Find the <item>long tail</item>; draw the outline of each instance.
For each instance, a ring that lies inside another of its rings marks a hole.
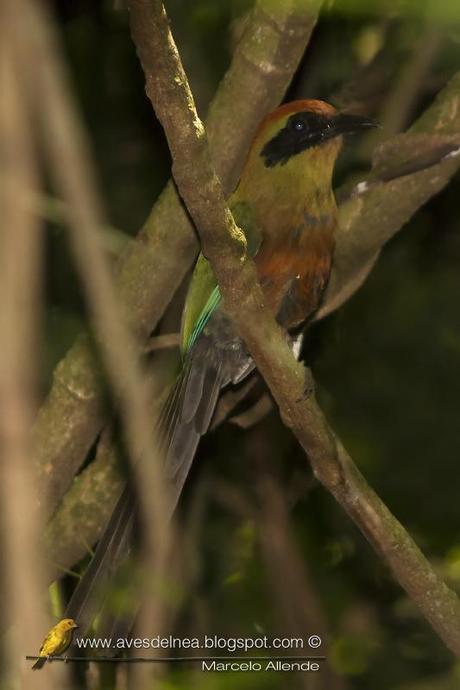
[[[135,496],[131,486],[126,484],[100,539],[94,554],[82,578],[74,591],[64,614],[65,618],[73,618],[77,623],[81,634],[88,630],[98,610],[103,604],[102,598],[109,582],[122,562],[128,557],[133,539]]]
[[[33,669],[31,670],[38,670],[42,668],[46,662],[46,657],[41,657],[39,658],[38,658],[31,668]]]
[[[170,393],[160,415],[159,430],[162,445],[165,449],[165,477],[171,484],[172,503],[170,507],[170,516],[174,512],[192,464],[200,437],[207,431],[218,400],[219,391],[226,381],[220,364],[198,352],[198,357],[191,357]],[[132,488],[128,484],[120,496],[96,549],[95,553],[69,602],[64,617],[72,618],[77,622],[81,636],[87,631],[103,604],[103,595],[110,581],[129,555],[133,543],[135,496]],[[127,625],[114,621],[113,626],[118,629],[124,628],[125,632],[129,632]]]

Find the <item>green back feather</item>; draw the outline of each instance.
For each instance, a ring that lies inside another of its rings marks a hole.
[[[201,334],[213,312],[217,309],[221,302],[220,290],[211,267],[206,258],[200,252],[192,277],[183,313],[181,345],[182,354],[185,356]],[[230,205],[235,221],[244,232],[248,243],[248,251],[251,256],[255,255],[260,245],[260,236],[253,221],[250,204],[239,201]]]

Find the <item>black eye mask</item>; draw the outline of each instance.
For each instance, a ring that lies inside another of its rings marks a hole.
[[[342,113],[337,115],[331,116],[306,111],[292,114],[286,124],[263,148],[260,155],[264,158],[265,167],[273,167],[279,164],[284,165],[291,157],[301,153],[307,149],[321,144],[325,141],[340,135],[351,134],[367,128],[379,126],[373,121],[361,116]]]

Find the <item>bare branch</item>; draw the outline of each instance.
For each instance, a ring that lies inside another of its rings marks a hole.
[[[166,349],[178,348],[180,345],[180,333],[172,333],[170,334],[164,334],[150,338],[147,342],[144,349],[145,353]]]
[[[460,656],[460,601],[436,574],[409,535],[366,482],[329,426],[313,395],[306,395],[306,390],[312,390],[311,374],[294,359],[284,335],[264,302],[261,289],[257,282],[254,266],[245,253],[245,244],[226,205],[224,194],[211,163],[204,128],[195,110],[193,99],[169,26],[162,2],[158,0],[130,0],[132,32],[142,61],[147,50],[151,51],[149,59],[155,62],[155,73],[146,72],[147,92],[164,127],[172,155],[174,176],[181,194],[199,232],[204,252],[211,262],[223,294],[225,308],[245,342],[279,406],[283,421],[293,432],[307,453],[315,474],[355,522],[390,568],[394,576],[449,648]]]
[[[24,9],[22,18],[24,30],[40,37],[43,50],[41,64],[35,75],[42,98],[39,112],[45,152],[53,179],[68,207],[70,241],[78,270],[80,274],[97,343],[122,418],[124,435],[140,502],[140,514],[149,529],[145,530],[144,556],[151,578],[164,582],[172,535],[170,518],[172,502],[161,471],[160,454],[152,436],[156,425],[149,412],[150,391],[138,361],[138,350],[121,317],[108,260],[98,238],[99,231],[104,225],[104,218],[97,194],[93,168],[88,151],[88,145],[58,61],[53,50],[53,35],[50,23],[31,0],[22,0]],[[155,603],[155,623],[160,630],[163,622],[163,600],[161,596]],[[79,622],[83,627],[91,622],[80,618]]]
[[[255,425],[269,413],[273,408],[272,400],[268,394],[264,393],[248,410],[239,414],[229,418],[229,422],[234,424],[243,429],[248,429]]]
[[[23,78],[17,67],[17,38],[20,30],[14,19],[14,8],[9,6],[8,18],[2,13],[0,66],[2,93],[0,109],[0,145],[2,180],[1,188],[2,230],[0,237],[0,326],[2,354],[0,360],[0,453],[0,503],[2,531],[2,546],[7,557],[3,559],[5,596],[4,616],[15,623],[15,630],[4,638],[2,685],[7,685],[21,676],[21,685],[26,686],[30,683],[30,668],[24,667],[23,658],[38,648],[49,623],[44,609],[45,576],[39,550],[42,515],[36,509],[36,489],[33,470],[30,431],[36,403],[36,377],[37,349],[41,307],[41,228],[38,220],[28,207],[27,197],[38,185],[34,147],[25,103]],[[54,676],[36,679],[36,689],[56,687]]]
[[[374,154],[373,170],[365,184],[361,186],[362,192],[347,199],[340,207],[340,222],[333,270],[323,305],[316,318],[322,318],[345,302],[362,284],[374,265],[384,244],[405,225],[415,212],[446,185],[460,167],[460,156],[448,156],[447,146],[453,151],[460,146],[460,72],[458,72],[438,95],[435,101],[406,133],[393,138],[381,145]]]
[[[284,623],[285,634],[305,634],[305,631],[313,631],[321,636],[323,643],[331,638],[327,619],[307,565],[303,559],[291,530],[289,506],[275,477],[271,475],[263,460],[256,483],[258,498],[256,516],[259,540],[266,565],[266,575],[274,601],[280,622]],[[326,664],[322,671],[325,677],[325,685],[330,690],[344,690],[347,686],[346,681],[338,675]],[[267,445],[263,458],[270,457],[270,450]]]

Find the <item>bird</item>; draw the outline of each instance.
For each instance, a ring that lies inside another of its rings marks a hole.
[[[307,324],[319,306],[329,279],[333,260],[338,213],[332,185],[334,168],[345,135],[352,134],[377,126],[373,120],[363,116],[338,111],[333,105],[320,100],[300,99],[281,105],[262,120],[254,135],[237,187],[227,202],[236,222],[245,234],[248,254],[253,258],[265,299],[280,325],[291,334]],[[208,430],[221,390],[231,384],[236,385],[252,372],[255,364],[222,307],[222,297],[211,266],[202,252],[195,265],[183,311],[181,330],[182,368],[159,416],[158,432],[164,456],[164,475],[171,488],[172,503],[169,510],[172,515],[187,478],[200,439]],[[133,537],[135,496],[128,485],[122,493],[100,540],[93,557],[75,590],[65,613],[75,618],[83,629],[89,626],[96,613],[97,596],[129,552]]]
[[[71,645],[74,630],[78,627],[77,623],[71,618],[64,618],[51,628],[44,640],[40,648],[38,658],[32,667],[32,670],[39,670],[51,656],[59,656]]]

